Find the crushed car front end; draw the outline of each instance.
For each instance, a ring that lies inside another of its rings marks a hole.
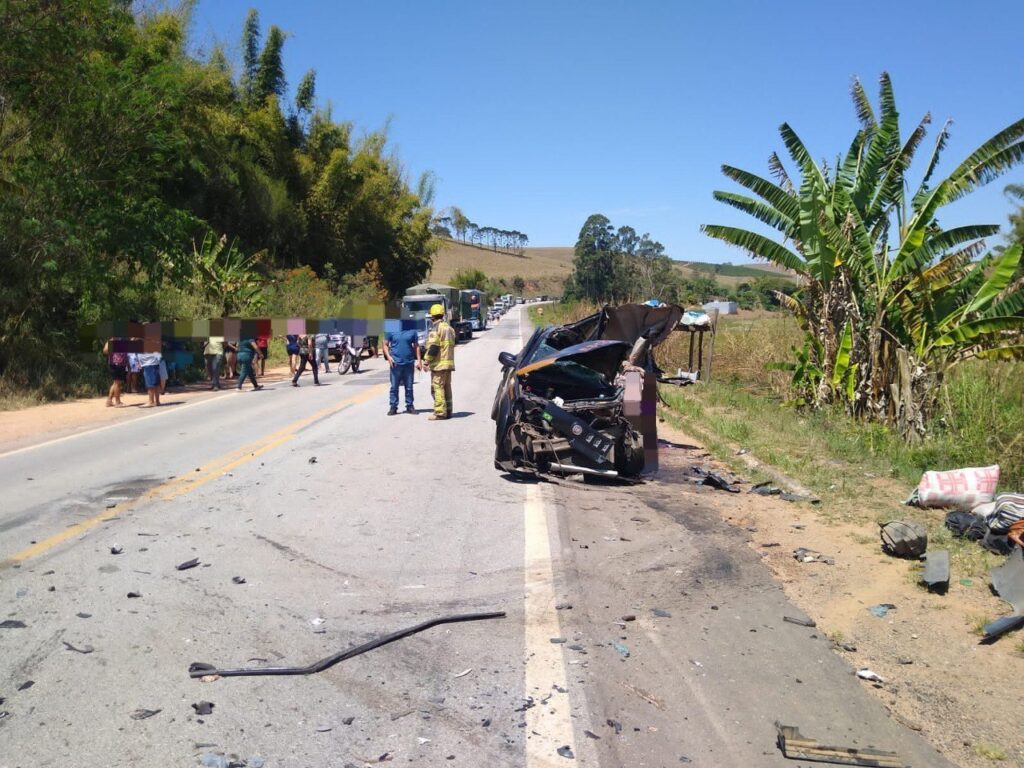
[[[656,312],[631,306],[607,308],[576,323],[537,329],[519,354],[503,353],[498,359],[504,369],[491,414],[496,423],[495,467],[509,473],[549,473],[634,478],[644,470],[643,438],[625,414],[623,376],[625,370],[654,366],[649,352],[677,323],[682,311],[677,308]]]

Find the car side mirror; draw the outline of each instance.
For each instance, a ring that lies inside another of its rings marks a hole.
[[[516,359],[514,355],[508,352],[500,352],[498,358],[499,363],[505,368],[514,368],[516,365]]]

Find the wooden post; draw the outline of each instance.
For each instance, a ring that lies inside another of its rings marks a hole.
[[[711,315],[711,331],[712,335],[710,340],[707,369],[707,377],[704,379],[707,383],[711,381],[714,345],[717,332],[717,324],[719,317],[719,309],[713,309]]]
[[[698,380],[703,381],[702,371],[703,365],[703,339],[704,331],[700,330],[698,333],[698,366],[697,370],[698,374]]]
[[[687,372],[692,372],[694,369],[694,333],[691,326],[691,330],[689,332],[690,337],[689,340],[689,346],[688,367]]]

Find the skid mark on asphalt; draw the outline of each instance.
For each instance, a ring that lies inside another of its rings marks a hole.
[[[343,572],[316,560],[286,544],[281,543],[260,534],[253,534],[255,538],[268,544],[277,550],[288,556],[291,560],[296,560],[320,568],[329,572],[350,579],[354,579],[359,578],[352,574]]]

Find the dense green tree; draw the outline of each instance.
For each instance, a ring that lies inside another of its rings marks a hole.
[[[243,66],[237,83],[219,45],[204,62],[189,53],[186,13],[157,12],[135,15],[124,0],[23,0],[0,7],[0,191],[0,376],[46,376],[49,366],[68,366],[49,352],[34,358],[38,338],[48,338],[48,350],[72,351],[78,325],[103,318],[155,318],[168,303],[161,297],[197,290],[195,277],[216,270],[232,295],[176,302],[178,307],[223,306],[226,311],[258,311],[261,292],[251,284],[286,269],[308,267],[344,289],[359,275],[371,275],[374,287],[393,296],[428,273],[434,248],[427,184],[411,190],[383,131],[352,147],[350,124],[336,121],[328,108],[316,109],[314,73],[302,77],[288,117],[280,107],[287,97],[282,57],[285,34],[272,27],[261,50],[258,15],[247,16],[243,41]],[[258,263],[240,255],[261,253]]]
[[[661,243],[652,240],[648,234],[639,235],[632,227],[622,226],[616,231],[606,216],[595,214],[587,219],[582,228],[574,250],[573,270],[566,283],[565,294],[567,298],[599,302],[642,301],[653,298],[672,302],[681,300],[684,287]]]
[[[475,268],[469,268],[457,271],[453,276],[450,283],[454,287],[462,289],[483,289],[488,283],[488,279],[486,275],[482,270]]]
[[[253,8],[248,11],[243,28],[242,37],[242,50],[243,60],[241,78],[241,88],[247,99],[252,99],[259,65],[260,43],[261,35],[258,10]]]
[[[283,61],[283,48],[285,40],[285,36],[282,30],[276,26],[271,26],[264,47],[260,53],[252,87],[252,98],[257,105],[262,103],[271,96],[281,97],[285,94],[286,84],[285,73]]]

